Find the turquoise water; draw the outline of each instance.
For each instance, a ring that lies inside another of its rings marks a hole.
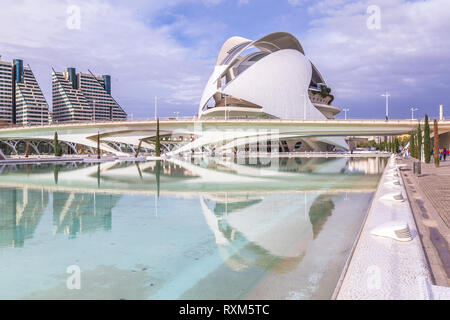
[[[5,166],[0,169],[0,299],[326,299],[330,298],[372,198],[385,163],[384,159],[306,158],[253,159],[235,161],[224,159],[173,160],[164,162],[83,164],[79,163]],[[66,268],[74,265],[80,269],[80,289],[68,289],[66,282],[71,275]]]

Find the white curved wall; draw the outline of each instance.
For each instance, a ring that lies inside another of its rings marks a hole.
[[[210,77],[206,86],[203,92],[200,103],[198,114],[200,116],[202,112],[202,109],[208,101],[217,91],[217,82],[220,75],[226,70],[228,66],[226,65],[218,65],[217,67],[216,65],[213,73]]]
[[[244,43],[251,42],[251,40],[242,37],[236,36],[235,36],[226,40],[222,46],[220,50],[217,58],[216,65],[220,65],[224,59],[228,56],[228,52],[235,47],[236,47]]]
[[[305,107],[306,109],[306,119],[322,120],[326,117],[313,106],[308,96],[308,90],[312,74],[312,67],[310,62],[303,54],[296,50],[288,49],[277,51],[265,57],[251,66],[226,86],[223,90],[224,93],[250,102],[259,105],[263,106],[263,111],[274,116],[285,119],[292,118],[303,119]]]

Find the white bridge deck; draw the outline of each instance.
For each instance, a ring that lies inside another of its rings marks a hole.
[[[182,119],[178,120],[160,120],[160,135],[167,138],[171,144],[183,145],[175,151],[181,152],[211,144],[219,144],[225,141],[233,141],[246,139],[252,143],[259,140],[323,137],[364,136],[383,136],[404,134],[416,129],[418,124],[418,120],[318,120],[258,119],[203,120]],[[65,142],[74,149],[75,144],[82,145],[92,148],[97,148],[97,135],[100,135],[101,149],[120,156],[129,155],[110,146],[112,144],[127,144],[135,147],[139,145],[146,148],[155,149],[150,140],[156,135],[156,120],[141,120],[139,121],[129,121],[74,123],[65,123],[36,126],[7,126],[0,128],[0,141],[35,140],[52,141],[56,131],[60,140]],[[450,132],[450,121],[439,121],[439,134]]]

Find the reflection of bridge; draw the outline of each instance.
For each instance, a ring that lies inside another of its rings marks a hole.
[[[346,136],[385,136],[409,133],[417,127],[418,121],[404,120],[275,120],[250,120],[160,120],[160,133],[162,145],[166,152],[177,153],[205,148],[211,150],[211,145],[217,150],[266,141],[301,138],[306,140],[311,147],[326,141],[333,142],[333,137]],[[54,124],[50,125],[27,127],[4,127],[0,129],[0,139],[12,153],[18,154],[17,146],[18,142],[30,141],[31,152],[40,153],[39,142],[46,141],[51,147],[55,131],[57,132],[60,140],[66,144],[71,153],[90,152],[97,147],[97,134],[100,135],[101,146],[102,150],[118,155],[128,155],[133,152],[139,147],[154,151],[153,139],[156,133],[156,121],[126,121],[118,122]],[[446,134],[450,133],[450,121],[439,121],[439,134]]]
[[[218,192],[238,193],[250,190],[266,193],[279,192],[308,192],[332,194],[346,192],[352,193],[372,191],[376,189],[379,177],[384,168],[384,160],[380,158],[368,159],[354,159],[340,158],[320,159],[316,158],[306,159],[272,159],[268,158],[248,159],[243,163],[207,158],[196,158],[193,162],[174,159],[167,161],[152,161],[140,163],[113,162],[94,165],[78,164],[69,167],[40,165],[36,166],[23,165],[19,166],[3,166],[4,174],[0,175],[0,186],[36,188],[45,188],[49,190],[69,192],[73,191],[84,192],[94,191],[115,194],[153,194],[161,192],[161,194],[192,194]]]

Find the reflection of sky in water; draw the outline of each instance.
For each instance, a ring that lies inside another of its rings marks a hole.
[[[281,159],[276,165],[203,160],[196,162],[175,161],[170,163],[113,164],[53,166],[49,165],[5,167],[0,177],[0,260],[0,298],[138,298],[186,299],[255,298],[329,298],[361,223],[384,165],[384,159],[341,159]],[[67,265],[78,264],[82,271],[82,290],[68,290],[65,285]]]

